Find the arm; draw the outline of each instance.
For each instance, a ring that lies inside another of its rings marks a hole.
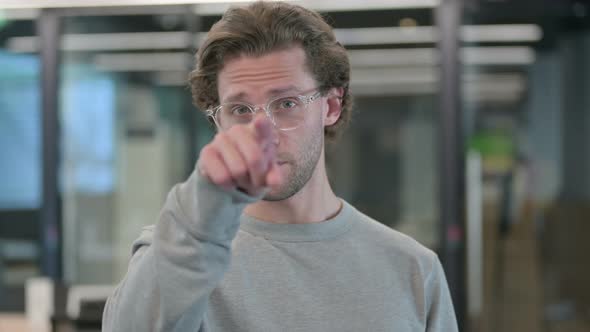
[[[269,186],[279,185],[283,179],[276,161],[276,134],[270,121],[266,116],[260,115],[247,125],[237,125],[224,132],[219,132],[213,141],[202,149],[197,168],[188,181],[175,187],[169,195],[155,227],[145,231],[143,235],[134,245],[133,255],[127,275],[107,302],[103,318],[103,331],[195,331],[202,323],[210,294],[221,280],[230,263],[232,241],[238,231],[240,215],[245,206],[261,198]]]
[[[214,185],[194,172],[188,181],[173,188],[161,212],[159,220],[154,228],[145,229],[140,238],[134,243],[133,254],[126,277],[107,301],[103,318],[103,331],[176,331],[195,330],[201,323],[206,310],[209,295],[221,280],[230,263],[230,246],[239,226],[239,217],[246,204],[253,202],[257,199],[235,190],[228,192]]]
[[[458,331],[458,327],[451,297],[445,276],[444,271],[438,258],[434,255],[433,269],[426,281],[426,289],[428,308],[426,332],[453,332]]]

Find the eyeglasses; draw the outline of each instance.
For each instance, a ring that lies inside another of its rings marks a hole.
[[[285,131],[296,129],[304,120],[304,115],[308,105],[316,100],[321,96],[321,92],[316,88],[307,94],[287,97],[279,97],[271,100],[263,107],[241,102],[234,102],[224,103],[214,108],[207,111],[207,116],[212,117],[217,126],[222,130],[226,130],[237,124],[246,124],[253,120],[256,114],[259,110],[263,110],[273,123],[277,129]]]

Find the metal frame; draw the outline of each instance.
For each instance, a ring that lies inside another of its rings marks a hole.
[[[58,11],[60,17],[91,16],[109,16],[132,15],[181,15],[191,13],[193,15],[192,6],[182,5],[175,4],[177,5],[151,5],[139,6],[135,5],[110,7],[68,7],[53,9]]]
[[[40,38],[41,73],[42,151],[42,202],[40,223],[41,231],[41,270],[43,275],[51,278],[57,282],[62,282],[62,239],[61,204],[58,181],[59,175],[59,132],[58,98],[59,88],[59,63],[60,18],[55,9],[43,9],[38,21],[38,34]]]
[[[439,125],[439,176],[441,259],[444,266],[454,305],[460,330],[464,330],[466,305],[465,282],[465,225],[464,221],[465,201],[465,186],[464,182],[465,166],[465,159],[460,90],[461,69],[459,61],[460,45],[460,31],[462,12],[462,0],[442,0],[440,4],[435,10],[435,15],[439,31],[440,67],[439,96],[440,100]]]
[[[190,96],[186,99],[185,116],[188,136],[187,153],[188,158],[187,163],[187,177],[193,172],[198,156],[198,132],[196,124],[197,124],[199,114],[192,103],[192,96]],[[200,32],[202,23],[201,16],[192,11],[193,7],[189,5],[190,6],[186,6],[186,12],[185,17],[186,29],[189,33],[189,37],[187,41],[187,48],[191,51],[189,56],[187,56],[187,72],[191,71],[194,65],[195,58],[194,54],[198,48],[197,40],[192,36],[195,36]]]

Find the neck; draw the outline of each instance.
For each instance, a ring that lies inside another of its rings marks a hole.
[[[264,221],[276,223],[311,223],[324,221],[333,217],[341,210],[342,203],[334,193],[329,183],[326,171],[324,154],[323,150],[320,159],[310,179],[302,189],[290,198],[280,201],[259,201],[247,206],[244,211],[248,215],[257,219]]]

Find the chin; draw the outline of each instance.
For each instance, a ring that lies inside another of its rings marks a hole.
[[[262,199],[262,200],[271,202],[282,201],[287,199],[293,196],[296,192],[292,193],[284,190],[272,190],[266,194]]]

